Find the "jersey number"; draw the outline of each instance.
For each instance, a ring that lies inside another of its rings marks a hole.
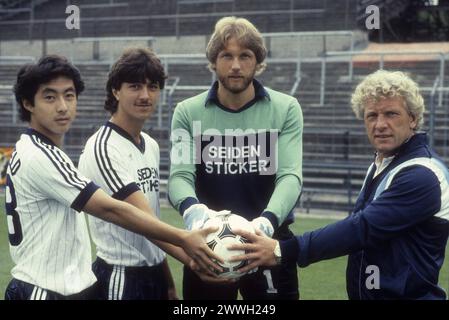
[[[9,175],[7,175],[6,178],[6,203],[5,201],[6,209],[7,222],[9,237],[9,241],[12,246],[17,246],[22,242],[23,238],[22,229],[19,215],[16,210],[17,204],[15,192],[14,187]]]
[[[278,291],[274,286],[271,273],[271,270],[264,270],[263,273],[266,278],[267,282],[267,293],[278,293]]]

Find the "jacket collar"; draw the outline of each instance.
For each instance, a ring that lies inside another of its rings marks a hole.
[[[428,140],[427,133],[423,132],[419,132],[421,133],[416,133],[412,136],[405,142],[399,147],[394,155],[395,159],[399,158],[404,155],[408,155],[409,154],[421,146],[426,145],[428,144]],[[377,156],[377,152],[376,151],[375,156],[376,157]]]

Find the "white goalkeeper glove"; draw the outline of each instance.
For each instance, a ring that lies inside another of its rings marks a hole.
[[[187,230],[196,230],[200,229],[209,218],[209,214],[208,212],[209,210],[207,206],[203,204],[194,204],[184,211],[183,218],[185,226]]]
[[[227,216],[231,214],[231,211],[227,210],[216,211],[210,209],[208,210],[213,211],[209,213],[210,217],[211,218],[223,216]]]
[[[251,221],[252,226],[257,230],[258,230],[262,231],[265,235],[271,238],[274,232],[274,229],[271,223],[267,218],[263,217],[259,217],[254,219]]]
[[[194,204],[184,211],[183,218],[186,229],[190,231],[195,230],[201,229],[206,221],[213,217],[227,215],[231,214],[231,212],[226,210],[218,211],[213,210],[208,208],[205,204]]]

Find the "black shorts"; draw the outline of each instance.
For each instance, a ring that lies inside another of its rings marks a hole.
[[[243,276],[237,282],[230,285],[221,285],[206,283],[201,280],[197,275],[188,268],[184,266],[183,291],[183,298],[186,300],[236,300],[239,292],[244,300],[295,300],[299,299],[299,295],[297,271],[296,262],[286,264],[282,264],[271,268],[261,267],[254,273]],[[287,226],[283,226],[274,234],[273,238],[280,240],[284,240],[294,236]]]
[[[97,278],[99,296],[97,297],[101,300],[168,300],[168,284],[161,264],[154,266],[128,267],[108,264],[102,259],[97,257],[92,268],[94,273]]]
[[[96,283],[90,287],[76,294],[65,296],[55,292],[45,289],[39,287],[29,283],[13,278],[8,285],[5,292],[5,300],[93,300],[97,299],[97,288]]]

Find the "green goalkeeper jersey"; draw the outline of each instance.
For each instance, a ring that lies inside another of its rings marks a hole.
[[[175,109],[172,121],[171,148],[171,166],[169,182],[169,200],[182,213],[189,205],[198,201],[215,210],[227,209],[250,220],[261,215],[267,217],[275,227],[285,222],[290,224],[293,220],[292,211],[300,194],[302,183],[302,138],[303,120],[300,105],[294,97],[264,87],[254,79],[255,98],[237,111],[226,108],[219,103],[217,96],[218,82],[214,84],[210,90],[180,102]]]

